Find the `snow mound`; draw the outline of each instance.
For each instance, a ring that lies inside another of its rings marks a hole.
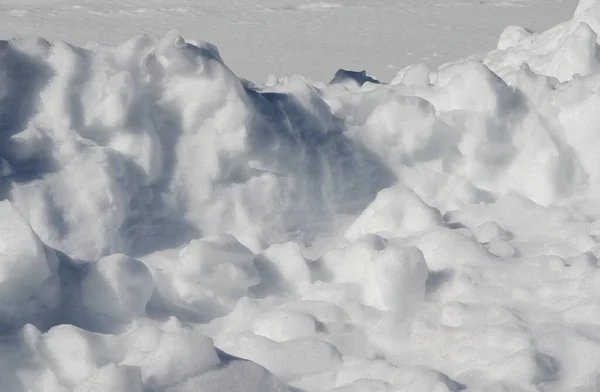
[[[248,294],[248,288],[259,283],[258,273],[255,268],[253,262],[254,254],[240,243],[232,235],[215,235],[190,242],[181,252],[176,268],[175,277],[175,287],[183,301],[192,304],[196,309],[204,306],[208,309],[220,305],[227,308],[231,308],[237,300]]]
[[[369,233],[373,233],[388,237],[406,237],[423,234],[441,223],[441,215],[438,211],[428,206],[412,191],[401,186],[391,187],[379,192],[374,200],[349,227],[346,233],[346,238],[352,240]]]
[[[263,86],[238,78],[225,64],[214,44],[187,41],[173,33],[159,40],[140,35],[115,48],[91,43],[84,48],[40,39],[17,39],[0,44],[0,389],[11,391],[308,391],[593,391],[598,389],[600,265],[600,163],[596,149],[598,134],[600,8],[596,1],[581,1],[572,19],[541,34],[513,26],[504,30],[496,49],[478,60],[472,58],[435,68],[418,63],[400,72],[390,85],[359,72],[340,70],[330,84],[311,83],[300,77],[272,78]]]
[[[142,255],[204,235],[230,232],[256,251],[277,239],[293,238],[295,234],[310,240],[317,234],[331,229],[337,213],[355,212],[371,200],[375,192],[391,182],[392,177],[375,157],[343,134],[343,124],[335,119],[315,88],[297,80],[288,92],[260,92],[237,78],[223,63],[216,48],[208,43],[196,46],[173,34],[158,42],[142,35],[114,49],[83,50],[60,42],[52,43],[40,40],[6,42],[2,48],[4,92],[13,103],[3,106],[2,118],[7,118],[2,135],[2,156],[13,170],[8,196],[45,243],[78,259],[94,259],[111,253]]]
[[[81,283],[83,304],[96,314],[101,314],[118,321],[130,321],[135,317],[145,314],[145,307],[151,296],[153,289],[153,283],[151,274],[147,267],[142,262],[129,258],[124,255],[113,255],[101,259],[89,267],[87,274]]]
[[[21,325],[25,322],[41,322],[51,316],[53,310],[59,305],[61,298],[60,284],[57,273],[58,261],[53,251],[45,247],[29,225],[15,209],[9,201],[0,201],[0,267],[0,329],[9,329]]]

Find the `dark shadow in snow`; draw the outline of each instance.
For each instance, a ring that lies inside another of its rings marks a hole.
[[[562,370],[562,367],[559,361],[555,358],[539,351],[535,350],[534,356],[534,360],[537,367],[537,371],[533,382],[537,384],[547,383],[556,381],[560,378],[560,374]]]
[[[146,312],[147,316],[155,320],[165,321],[174,316],[183,322],[199,324],[207,323],[213,319],[227,314],[228,310],[209,299],[202,303],[195,306],[188,305],[190,308],[185,308],[174,302],[160,293],[156,288],[151,298],[146,307]]]
[[[71,324],[80,327],[85,327],[85,323],[81,319],[83,316],[81,312],[82,305],[81,302],[81,282],[85,274],[87,267],[84,262],[72,260],[69,256],[57,250],[54,250],[59,260],[59,267],[58,272],[62,293],[62,301],[60,307],[53,312],[52,316],[48,321],[48,325],[38,326],[44,333],[53,326],[64,324]]]
[[[140,186],[130,201],[130,214],[119,231],[130,241],[129,255],[133,257],[141,257],[156,251],[178,247],[187,243],[191,240],[202,236],[200,229],[185,217],[185,211],[177,208],[186,204],[184,200],[178,200],[174,203],[165,201],[165,196],[169,191],[170,181],[174,176],[177,160],[177,147],[180,137],[183,132],[181,115],[176,108],[160,101],[164,93],[161,82],[147,84],[152,87],[142,92],[134,107],[132,107],[127,126],[135,131],[145,132],[144,128],[151,128],[160,140],[162,160],[161,175],[151,186]],[[162,78],[161,73],[152,76],[156,78]],[[135,166],[131,161],[130,163],[133,171]],[[131,176],[136,179],[143,176]]]
[[[319,281],[324,282],[332,282],[334,278],[333,273],[325,265],[320,259],[316,262],[308,263],[309,268],[311,273],[311,278],[314,283]]]
[[[5,158],[15,171],[4,184],[0,183],[0,199],[8,198],[8,189],[11,181],[27,182],[40,177],[45,173],[55,170],[54,164],[47,149],[25,161],[21,161],[14,151],[14,147],[9,141],[10,137],[21,132],[26,129],[32,117],[38,110],[40,102],[39,96],[41,91],[53,76],[53,70],[46,64],[20,51],[14,42],[2,40],[0,44],[0,157]],[[50,45],[46,42],[41,40],[37,43],[41,46]]]
[[[275,264],[274,264],[263,255],[257,255],[254,260],[254,265],[259,275],[260,283],[250,288],[250,295],[254,298],[265,298],[271,295],[281,295],[281,293],[286,293],[293,295],[295,290],[286,283],[284,278],[278,270]]]
[[[0,358],[0,385],[2,391],[19,392],[30,392],[31,384],[26,388],[22,380],[23,374],[42,374],[46,369],[42,361],[40,361],[38,351],[23,343],[22,334],[16,333],[6,339],[2,339],[0,343],[0,347],[2,351],[2,358]]]
[[[29,306],[39,306],[38,311],[30,316],[25,316],[18,320],[4,320],[0,321],[0,336],[4,336],[17,333],[26,324],[32,324],[41,331],[45,332],[55,325],[66,324],[70,324],[79,325],[77,317],[81,295],[80,294],[80,287],[82,276],[83,265],[79,265],[62,252],[46,247],[46,255],[55,254],[58,262],[57,276],[50,279],[54,279],[58,278],[58,284],[60,288],[58,292],[59,298],[58,308],[44,309],[43,305],[38,305],[36,300],[30,300]]]
[[[436,293],[443,285],[450,282],[454,275],[454,271],[450,269],[444,269],[446,270],[435,271],[431,271],[426,281],[426,291],[427,295],[431,295]]]
[[[468,229],[468,227],[463,224],[459,222],[445,222],[444,225],[446,228],[454,230],[461,229]]]
[[[49,66],[23,53],[16,48],[14,43],[9,41],[0,41],[0,137],[2,141],[24,129],[32,116],[37,111],[39,103],[39,93],[49,80],[53,73]]]
[[[329,107],[319,96],[317,91],[313,87],[309,104],[305,104],[292,94],[278,93],[264,93],[251,89],[246,90],[258,112],[254,117],[250,125],[249,144],[262,164],[287,175],[301,174],[309,179],[307,193],[326,205],[328,211],[340,214],[351,214],[360,212],[372,201],[378,191],[390,186],[396,181],[396,177],[386,164],[375,154],[347,136],[344,121],[333,116]]]
[[[382,84],[379,80],[373,78],[367,75],[365,70],[361,71],[352,71],[343,69],[339,69],[334,76],[334,78],[328,84],[338,84],[343,83],[348,81],[352,81],[356,83],[361,86],[368,82],[376,84]]]

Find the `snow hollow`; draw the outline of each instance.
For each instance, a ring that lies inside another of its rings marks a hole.
[[[571,19],[539,34],[514,25],[506,28],[491,53],[435,67],[420,63],[401,70],[388,84],[360,72],[339,71],[329,83],[315,83],[301,77],[273,77],[258,85],[237,76],[227,67],[215,45],[186,39],[173,32],[159,39],[141,34],[116,47],[92,43],[79,47],[60,41],[18,38],[0,44],[0,392],[142,392],[232,391],[591,392],[600,390],[600,136],[600,2],[581,0]],[[318,3],[317,9],[336,8],[334,3]]]

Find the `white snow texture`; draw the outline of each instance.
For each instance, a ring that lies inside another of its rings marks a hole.
[[[380,83],[360,73],[340,71],[331,83],[313,83],[301,77],[271,77],[263,86],[240,79],[225,65],[215,45],[186,40],[175,33],[156,39],[142,34],[116,47],[91,43],[83,47],[27,37],[0,42],[0,391],[88,392],[231,391],[591,392],[600,390],[600,146],[600,2],[581,0],[572,19],[538,34],[516,26],[505,28],[495,49],[478,60],[470,58],[434,68],[421,63],[402,70],[390,83]],[[338,6],[334,3],[316,3],[305,9],[328,10]]]

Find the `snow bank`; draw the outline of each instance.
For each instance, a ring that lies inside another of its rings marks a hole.
[[[159,40],[141,35],[115,48],[92,43],[84,48],[38,39],[18,39],[0,44],[0,353],[0,389],[15,391],[343,391],[498,391],[596,391],[600,351],[597,341],[600,249],[598,233],[600,162],[596,151],[600,74],[597,43],[600,30],[600,8],[595,1],[581,1],[572,20],[539,34],[515,27],[506,28],[496,49],[480,60],[469,59],[433,69],[423,65],[408,67],[388,85],[359,72],[339,71],[331,84],[312,84],[299,77],[273,79],[261,87],[234,76],[212,44],[187,41],[173,33]]]

